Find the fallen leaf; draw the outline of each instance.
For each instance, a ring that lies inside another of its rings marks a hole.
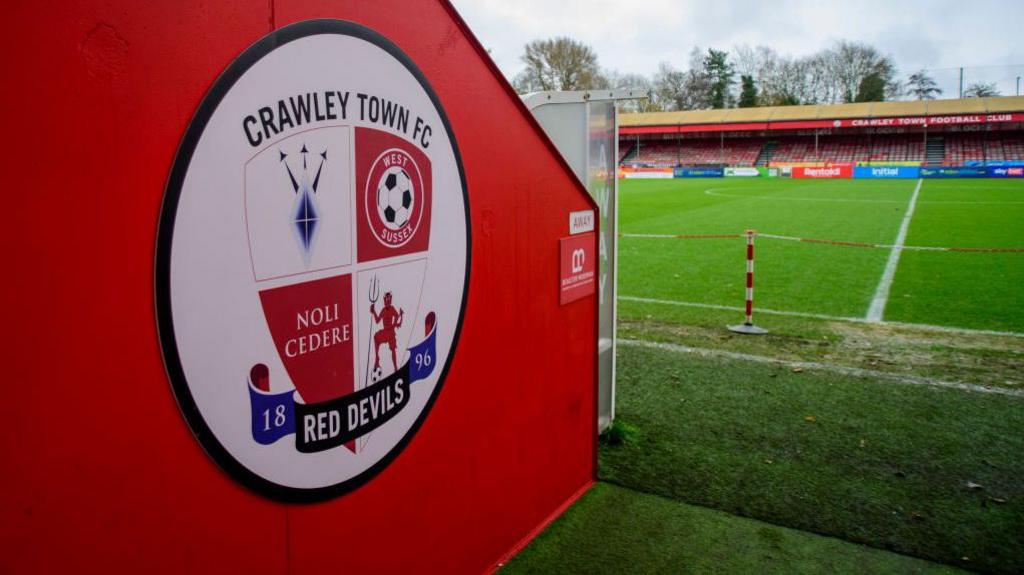
[[[795,367],[790,370],[794,373],[801,373],[804,371],[802,367]]]
[[[1006,499],[1002,498],[994,497],[989,497],[989,501],[990,500],[998,504],[1004,504],[1006,503]]]
[[[980,484],[975,483],[973,482],[969,481],[966,483],[966,487],[970,490],[980,490],[984,487]]]
[[[813,415],[809,415],[804,418],[805,422],[811,423],[815,423],[817,418]]]

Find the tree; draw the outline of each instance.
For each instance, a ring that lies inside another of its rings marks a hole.
[[[886,86],[885,80],[876,72],[872,72],[865,76],[859,84],[856,95],[854,99],[855,102],[879,102],[885,100]]]
[[[622,100],[618,103],[618,109],[626,113],[639,112],[648,112],[661,111],[662,109],[653,93],[652,82],[644,76],[639,74],[621,74],[613,70],[607,70],[602,74],[607,80],[610,89],[636,89],[651,92],[651,96],[647,98]]]
[[[943,92],[937,85],[933,78],[928,75],[924,69],[910,75],[907,81],[908,87],[906,93],[909,96],[917,100],[932,100],[943,93]]]
[[[686,73],[675,68],[666,62],[661,62],[653,79],[653,95],[656,103],[664,110],[680,110],[687,109],[685,105],[685,95]]]
[[[734,78],[735,74],[733,66],[728,60],[728,52],[709,48],[707,54],[703,59],[702,70],[708,84],[708,107],[719,109],[727,107],[732,103],[732,87],[735,83]]]
[[[791,94],[787,93],[783,93],[778,95],[776,101],[775,99],[773,105],[778,106],[789,106],[798,105],[801,103],[797,97]]]
[[[521,60],[527,67],[514,78],[513,84],[520,93],[557,90],[586,90],[603,88],[608,85],[600,70],[596,54],[588,45],[563,37],[557,37],[546,40],[536,40],[526,44]]]
[[[895,74],[895,67],[889,56],[883,56],[872,46],[860,43],[839,40],[833,47],[825,52],[824,56],[836,84],[833,94],[837,93],[841,95],[842,101],[851,102],[856,99],[862,82],[870,75],[874,74],[879,78],[869,80],[868,87],[874,89],[880,79],[882,83],[882,92],[884,96],[885,86],[891,83]]]
[[[656,104],[665,110],[689,110],[706,108],[708,100],[708,84],[702,70],[692,68],[686,71],[679,70],[668,63],[662,61],[654,78],[653,87]]]
[[[741,90],[738,103],[739,108],[756,107],[758,104],[758,93],[752,75],[741,75]]]
[[[977,82],[969,85],[962,95],[967,98],[974,97],[984,97],[999,96],[1000,94],[995,83],[985,83]]]

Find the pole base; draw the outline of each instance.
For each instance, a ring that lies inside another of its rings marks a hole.
[[[730,331],[737,333],[751,335],[763,335],[768,333],[768,330],[756,326],[751,323],[745,323],[737,325],[727,326]]]

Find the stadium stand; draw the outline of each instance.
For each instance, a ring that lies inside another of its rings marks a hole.
[[[1024,97],[994,97],[953,100],[816,105],[634,114],[623,114],[620,119],[620,163],[653,166],[704,165],[757,166],[807,163],[894,163],[940,165],[960,165],[969,162],[1024,160]]]
[[[619,156],[618,160],[620,164],[625,163],[628,158],[631,162],[635,157],[636,144],[632,142],[626,143],[620,143],[619,150]],[[633,155],[631,158],[631,154]]]
[[[647,165],[669,166],[682,165],[718,165],[753,166],[763,145],[763,141],[752,139],[732,139],[723,141],[710,139],[666,140],[644,141],[638,147],[635,143],[629,148],[631,152],[638,148],[637,152],[629,156],[623,156],[625,163],[637,163]],[[620,150],[627,145],[620,143]]]
[[[819,137],[816,150],[814,139],[805,137],[797,138],[780,139],[770,159],[774,163],[797,162],[836,162],[840,163],[855,162],[920,162],[924,160],[924,143],[921,137],[913,137],[893,135],[879,136],[862,135],[864,136],[833,136]]]
[[[1020,160],[1024,159],[1024,133],[1012,133],[1000,134],[995,137],[989,137],[985,150],[986,160],[998,161],[1013,160]]]
[[[949,165],[962,165],[968,161],[980,161],[985,159],[985,144],[981,135],[977,134],[961,134],[954,136],[949,136],[945,137],[945,149],[944,164]]]

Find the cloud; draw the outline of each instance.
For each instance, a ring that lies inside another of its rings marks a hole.
[[[894,57],[902,75],[921,68],[934,69],[1002,65],[998,71],[975,70],[976,75],[1002,76],[1008,87],[1014,76],[1024,73],[1024,49],[1019,41],[1019,7],[1014,0],[902,0],[898,4],[881,0],[864,0],[856,2],[825,2],[805,0],[688,2],[664,0],[452,0],[504,73],[511,77],[523,67],[520,58],[525,42],[556,36],[568,36],[593,46],[603,67],[651,76],[662,60],[684,68],[692,47],[728,49],[741,44],[770,46],[782,53],[805,55],[824,48],[839,38],[870,43]]]

